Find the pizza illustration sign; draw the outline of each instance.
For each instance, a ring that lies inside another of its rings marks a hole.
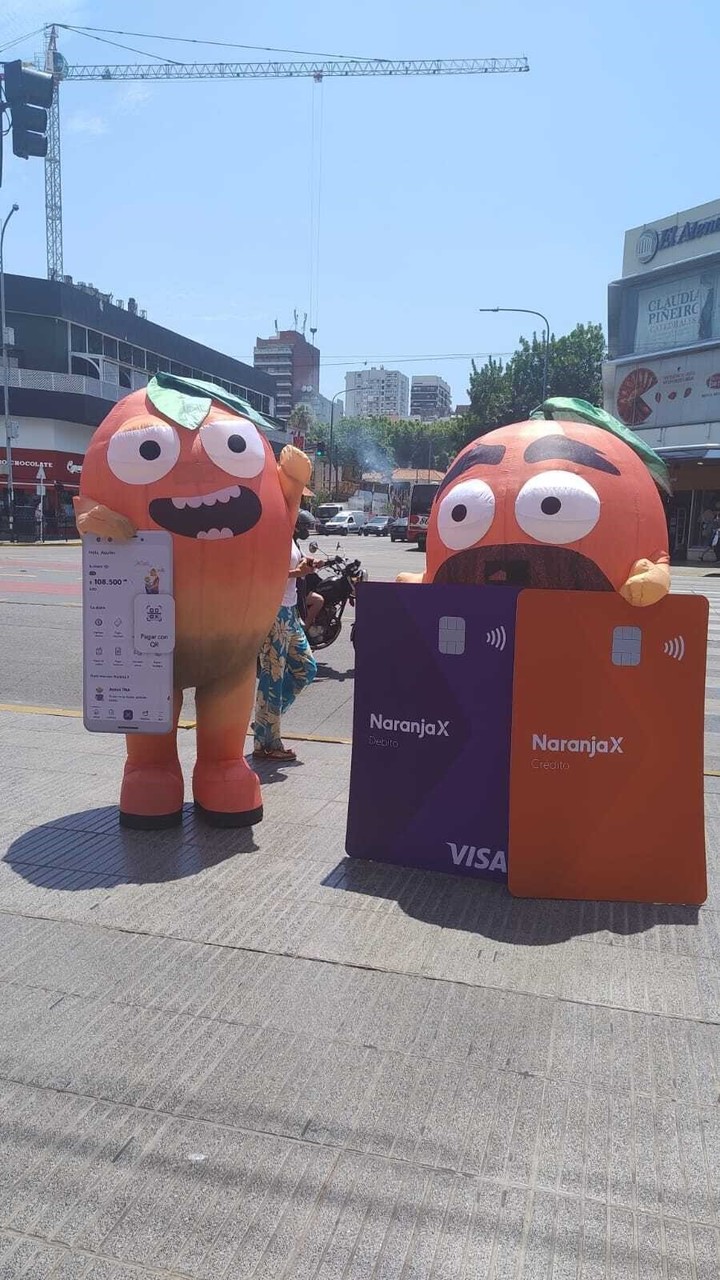
[[[657,383],[658,379],[652,370],[648,368],[640,368],[631,371],[622,381],[617,392],[617,414],[624,425],[631,426],[643,424],[654,410],[644,397]]]
[[[715,420],[720,408],[720,351],[714,350],[664,357],[632,366],[619,366],[615,374],[615,415],[626,427],[648,429],[687,425]]]

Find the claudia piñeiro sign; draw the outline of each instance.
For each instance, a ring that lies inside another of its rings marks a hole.
[[[651,608],[633,609],[618,594],[527,591],[520,596],[517,611],[510,794],[509,887],[514,895],[535,897],[699,904],[706,898],[703,786],[704,685],[709,605],[703,596],[669,596]]]
[[[350,856],[505,881],[507,872],[508,789],[514,624],[517,592],[514,588],[482,589],[441,585],[367,584],[358,592],[353,750],[346,849]]]
[[[720,346],[712,349],[616,366],[614,372],[614,413],[626,426],[647,428],[685,425],[716,420],[720,414]]]
[[[718,273],[714,271],[699,273],[639,290],[635,350],[640,353],[657,351],[667,348],[675,348],[711,340],[718,335]]]

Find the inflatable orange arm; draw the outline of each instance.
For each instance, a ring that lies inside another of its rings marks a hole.
[[[309,459],[303,452],[291,445],[287,445],[282,449],[278,466],[278,475],[281,488],[293,525],[295,524],[303,492],[311,476],[312,466]]]
[[[420,573],[414,573],[406,572],[398,575],[395,582],[402,583],[409,583],[420,584],[425,581],[425,575]]]
[[[130,520],[91,498],[83,496],[78,496],[73,498],[77,526],[81,535],[94,534],[98,536],[111,537],[121,541],[126,541],[132,538],[136,531]]]
[[[634,564],[629,578],[620,589],[620,593],[627,602],[634,606],[644,607],[657,603],[670,592],[670,581],[669,558],[665,553],[660,553],[654,562],[648,559],[640,559]]]

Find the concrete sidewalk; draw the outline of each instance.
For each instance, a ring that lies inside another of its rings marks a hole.
[[[343,852],[349,747],[304,742],[301,766],[265,770],[266,820],[251,833],[209,832],[188,813],[183,830],[152,835],[118,831],[115,808],[123,742],[87,734],[78,720],[5,714],[0,721],[4,786],[0,916],[0,1276],[97,1280],[183,1277],[309,1280],[718,1280],[720,1257],[720,932],[717,860],[720,780],[707,779],[712,898],[702,910],[518,901],[495,886],[345,860]],[[180,745],[189,774],[194,735],[183,732]]]

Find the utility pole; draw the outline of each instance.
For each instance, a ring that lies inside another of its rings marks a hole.
[[[4,220],[0,232],[0,328],[2,339],[2,357],[5,445],[6,453],[9,524],[10,541],[14,542],[14,492],[11,429],[9,414],[9,375],[8,352],[6,337],[6,320],[4,262],[3,250],[5,231],[10,220],[19,209],[18,203],[14,203],[10,211]]]

